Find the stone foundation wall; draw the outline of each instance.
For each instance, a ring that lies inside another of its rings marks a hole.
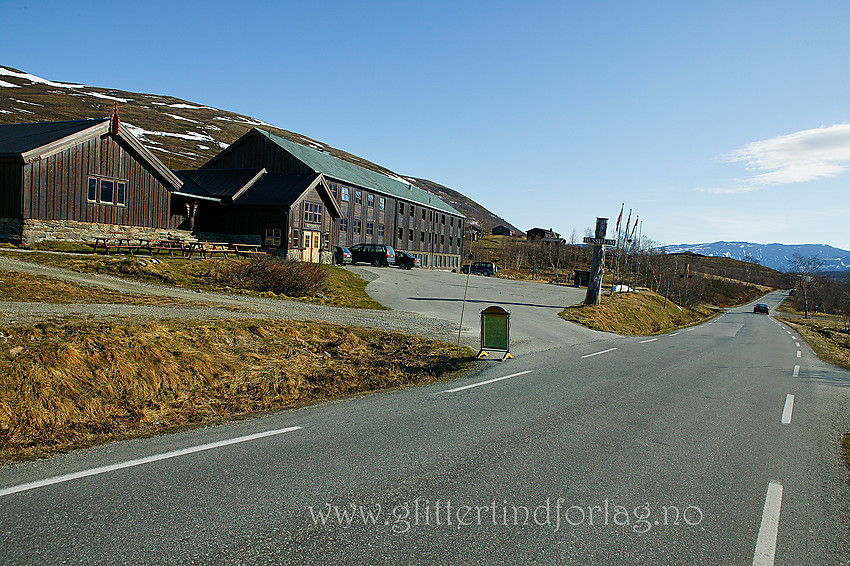
[[[254,244],[262,244],[260,235],[244,234],[227,234],[203,232],[191,232],[183,230],[80,222],[67,220],[0,219],[0,239],[3,239],[4,220],[14,221],[9,224],[13,228],[15,220],[19,223],[18,240],[25,244],[49,241],[93,242],[96,237],[108,238],[157,239],[178,238],[188,241],[209,241]]]

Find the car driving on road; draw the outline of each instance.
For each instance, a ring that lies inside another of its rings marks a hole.
[[[767,304],[761,303],[757,303],[754,307],[753,312],[756,313],[760,313],[769,314],[770,310],[769,306]]]

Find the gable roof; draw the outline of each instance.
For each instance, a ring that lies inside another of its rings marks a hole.
[[[275,134],[254,128],[253,130],[271,141],[292,155],[308,167],[329,178],[351,183],[368,189],[372,189],[389,195],[461,217],[465,216],[443,201],[439,197],[412,184],[407,184],[323,152],[315,150],[291,141]]]
[[[185,182],[181,190],[176,194],[240,206],[280,206],[289,207],[305,192],[315,187],[322,197],[332,217],[338,218],[342,215],[338,204],[333,197],[323,175],[319,173],[295,174],[270,174],[263,169],[207,169],[174,171]]]
[[[196,170],[178,170],[173,172],[185,183],[181,189],[182,194],[200,197],[212,197],[218,199],[233,200],[257,182],[266,173],[266,169],[241,169],[219,170],[212,169]]]
[[[0,125],[0,158],[16,158],[25,163],[31,163],[51,156],[94,137],[109,133],[109,119],[10,124]],[[119,128],[117,136],[129,145],[139,157],[154,169],[167,183],[176,189],[182,185],[182,181],[125,128]]]

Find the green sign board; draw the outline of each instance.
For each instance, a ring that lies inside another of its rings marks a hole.
[[[491,306],[481,312],[481,349],[486,350],[491,349],[509,351],[509,320],[510,314],[505,310],[500,307],[495,306]]]

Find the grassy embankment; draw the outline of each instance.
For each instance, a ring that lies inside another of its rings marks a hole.
[[[800,317],[786,317],[778,316],[777,318],[792,327],[800,333],[820,358],[830,363],[850,370],[850,329],[845,324],[841,316],[816,313],[810,313],[808,319]],[[804,314],[796,311],[789,300],[785,300],[776,308],[777,312],[795,315]]]
[[[714,315],[716,311],[704,306],[700,306],[692,309],[681,307],[668,300],[665,308],[664,297],[649,291],[642,291],[638,293],[627,293],[603,294],[600,306],[573,305],[561,312],[560,316],[566,320],[578,323],[593,329],[628,335],[651,335],[664,333],[679,328],[699,323]]]
[[[173,257],[159,253],[155,257],[120,255],[107,256],[93,254],[89,251],[82,253],[88,247],[78,244],[54,243],[40,246],[46,251],[25,252],[10,246],[0,247],[0,254],[18,259],[66,269],[77,272],[112,275],[143,282],[155,283],[195,290],[245,294],[255,296],[283,298],[350,308],[385,309],[381,304],[371,299],[365,291],[366,283],[359,276],[344,269],[326,265],[321,266],[325,276],[322,292],[306,297],[296,297],[268,292],[253,291],[224,277],[226,271],[238,262],[248,262],[249,260],[216,258],[212,259]],[[57,251],[68,253],[49,253]]]
[[[201,321],[167,320],[151,323],[66,321],[0,328],[0,461],[20,460],[114,439],[148,435],[186,426],[243,416],[254,412],[295,406],[377,390],[426,383],[447,377],[465,368],[473,353],[465,348],[458,356],[455,346],[399,333],[322,323],[267,321]]]

